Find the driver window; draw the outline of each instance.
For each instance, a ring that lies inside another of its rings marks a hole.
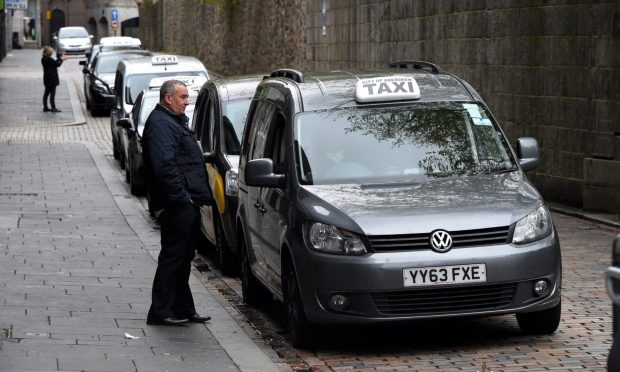
[[[286,173],[286,143],[284,135],[285,123],[286,123],[285,118],[282,112],[278,110],[273,117],[269,130],[269,135],[266,142],[265,152],[264,157],[272,159],[274,167],[274,173],[279,174]]]
[[[202,127],[200,131],[200,140],[201,146],[203,151],[208,152],[213,151],[212,146],[212,116],[213,114],[212,101],[208,98],[205,107],[204,105],[204,110],[201,116],[204,118]]]

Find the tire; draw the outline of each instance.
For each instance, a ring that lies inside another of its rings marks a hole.
[[[251,270],[248,254],[246,247],[245,239],[242,235],[239,240],[242,258],[241,263],[241,273],[242,293],[243,301],[249,305],[257,305],[266,302],[266,290],[254,275]]]
[[[104,110],[96,108],[97,107],[91,104],[90,103],[90,107],[91,115],[94,117],[102,116],[104,114]]]
[[[116,140],[116,137],[113,133],[112,137],[112,141],[113,153],[114,159],[119,160],[120,158],[120,154]]]
[[[306,317],[301,294],[294,266],[290,259],[286,262],[286,266],[284,269],[285,275],[283,279],[284,298],[284,302],[287,314],[287,322],[292,344],[296,347],[308,347],[313,345],[316,338],[311,324]]]
[[[238,273],[238,263],[236,257],[231,250],[226,240],[223,225],[217,209],[216,206],[213,211],[215,217],[214,221],[215,229],[216,246],[218,261],[218,265],[223,275],[232,276]]]
[[[120,148],[119,151],[119,164],[121,169],[124,170],[126,167],[126,163],[125,154],[122,148]]]
[[[130,184],[131,178],[131,168],[129,163],[130,161],[129,157],[126,158],[128,159],[124,159],[125,169],[125,182]],[[123,158],[125,158],[124,156]],[[133,192],[132,193],[133,195]]]
[[[130,191],[133,195],[138,196],[143,196],[145,193],[145,188],[142,184],[138,184],[136,175],[137,173],[137,169],[135,169],[130,155],[129,160],[128,168],[125,172],[129,171],[129,175]]]
[[[561,302],[549,309],[530,313],[517,313],[516,316],[519,326],[524,333],[535,335],[549,335],[554,333],[557,329],[559,325],[561,317]]]

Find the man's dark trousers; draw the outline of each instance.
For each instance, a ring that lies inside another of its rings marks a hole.
[[[161,234],[161,249],[158,259],[158,265],[153,284],[152,295],[152,303],[148,316],[148,320],[159,320],[172,317],[185,318],[192,316],[196,313],[193,299],[188,281],[191,271],[191,263],[194,257],[197,239],[200,233],[200,215],[199,208],[191,203],[169,205],[159,216]]]

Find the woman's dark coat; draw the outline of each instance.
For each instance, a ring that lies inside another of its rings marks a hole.
[[[56,60],[49,56],[43,56],[41,60],[43,67],[44,74],[43,75],[44,85],[47,87],[59,86],[58,67],[64,62],[60,59],[56,59]]]

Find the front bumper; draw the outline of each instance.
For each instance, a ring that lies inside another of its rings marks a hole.
[[[59,52],[63,52],[69,54],[82,54],[87,52],[91,50],[92,45],[82,45],[78,46],[63,46],[58,48]]]
[[[320,323],[375,323],[419,319],[472,316],[484,316],[537,311],[553,307],[559,303],[561,294],[561,257],[558,239],[555,233],[540,241],[522,246],[517,246],[506,244],[454,249],[447,253],[437,253],[430,251],[419,251],[376,253],[358,257],[351,257],[322,254],[305,248],[297,250],[304,262],[296,265],[306,316],[310,321]],[[486,283],[442,285],[418,287],[403,287],[403,272],[404,268],[461,265],[474,263],[486,263],[487,279]],[[551,286],[544,296],[533,295],[533,283],[540,279],[546,279]],[[330,300],[334,294],[344,295],[348,300],[348,306],[338,309],[331,305]]]

